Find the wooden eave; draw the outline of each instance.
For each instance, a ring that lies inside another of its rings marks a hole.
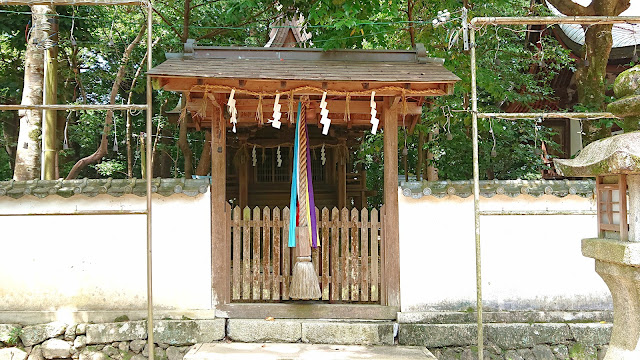
[[[319,121],[319,101],[323,91],[328,91],[327,101],[332,124],[352,126],[370,126],[370,92],[376,91],[376,102],[381,103],[385,97],[404,97],[407,102],[405,116],[413,124],[421,115],[424,98],[453,94],[454,84],[461,79],[443,67],[443,61],[426,57],[418,51],[385,50],[381,51],[349,50],[325,51],[314,49],[270,48],[237,48],[201,47],[186,43],[184,54],[168,54],[168,60],[149,71],[156,85],[170,91],[177,91],[189,94],[188,108],[194,119],[192,127],[210,127],[211,121],[218,111],[216,106],[206,106],[213,98],[217,99],[217,105],[224,106],[230,89],[235,89],[238,113],[238,126],[255,125],[258,106],[258,97],[262,95],[262,112],[265,119],[271,118],[275,93],[282,94],[280,102],[283,115],[282,122],[287,124],[288,96],[292,90],[296,96],[307,95],[311,101],[308,123],[313,124]],[[349,94],[349,116],[345,116],[347,94]]]

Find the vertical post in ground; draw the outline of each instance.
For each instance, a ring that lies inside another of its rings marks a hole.
[[[476,73],[475,30],[471,27],[470,34],[471,80],[472,112],[473,142],[473,174],[474,186],[473,190],[474,198],[474,214],[475,234],[476,268],[476,282],[477,304],[477,331],[478,359],[483,359],[483,346],[482,293],[481,261],[480,225],[479,202],[479,166],[478,161],[479,157],[478,150],[478,127],[477,100]]]
[[[383,274],[386,288],[386,299],[382,299],[386,305],[391,306],[400,307],[400,279],[399,256],[399,234],[398,193],[398,106],[399,102],[393,100],[393,98],[383,100],[383,108],[384,130],[383,136],[384,162],[384,226],[383,230],[385,234],[383,246],[385,247],[384,256],[385,270]]]
[[[149,356],[149,360],[154,360],[153,311],[152,278],[152,193],[151,192],[152,188],[151,184],[153,167],[152,162],[152,121],[153,115],[152,108],[152,88],[151,77],[147,74],[146,95],[147,109],[146,116],[146,175],[146,186],[147,244],[147,306],[148,310],[147,319],[147,324]],[[147,70],[152,69],[152,13],[153,9],[151,0],[147,0],[147,46],[148,50],[147,61]]]

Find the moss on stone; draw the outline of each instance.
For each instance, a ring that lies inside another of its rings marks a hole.
[[[614,93],[617,98],[622,98],[631,95],[640,95],[640,65],[636,65],[635,67],[626,70],[619,75],[616,79],[613,87]]]
[[[607,105],[607,110],[610,112],[619,117],[636,116],[640,115],[640,95],[629,95],[613,102]]]
[[[128,316],[126,315],[122,315],[117,317],[114,319],[114,322],[125,322],[130,320]]]

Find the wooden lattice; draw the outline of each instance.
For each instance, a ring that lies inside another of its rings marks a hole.
[[[312,261],[318,274],[323,300],[329,302],[352,303],[380,303],[380,279],[381,244],[382,228],[379,215],[383,210],[331,209],[323,208],[321,212],[316,208],[318,222],[319,246],[312,250]],[[235,207],[229,214],[228,222],[231,227],[231,302],[277,302],[289,300],[288,291],[295,250],[287,246],[289,224],[289,208],[243,208]]]
[[[606,231],[618,233],[621,240],[628,240],[627,199],[627,190],[626,175],[620,175],[618,176],[607,176],[609,177],[598,176],[596,180],[597,202],[598,230],[601,237],[605,237]]]

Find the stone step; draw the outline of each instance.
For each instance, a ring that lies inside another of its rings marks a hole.
[[[226,332],[229,339],[235,342],[257,343],[264,342],[283,343],[298,342],[318,344],[364,345],[394,345],[394,323],[389,321],[344,321],[310,320],[280,319],[271,320],[259,319],[228,319]]]
[[[207,343],[205,344],[198,344],[185,355],[184,360],[289,360],[356,360],[360,359],[437,360],[425,347],[399,346],[373,346],[351,345],[334,345],[291,343]]]

